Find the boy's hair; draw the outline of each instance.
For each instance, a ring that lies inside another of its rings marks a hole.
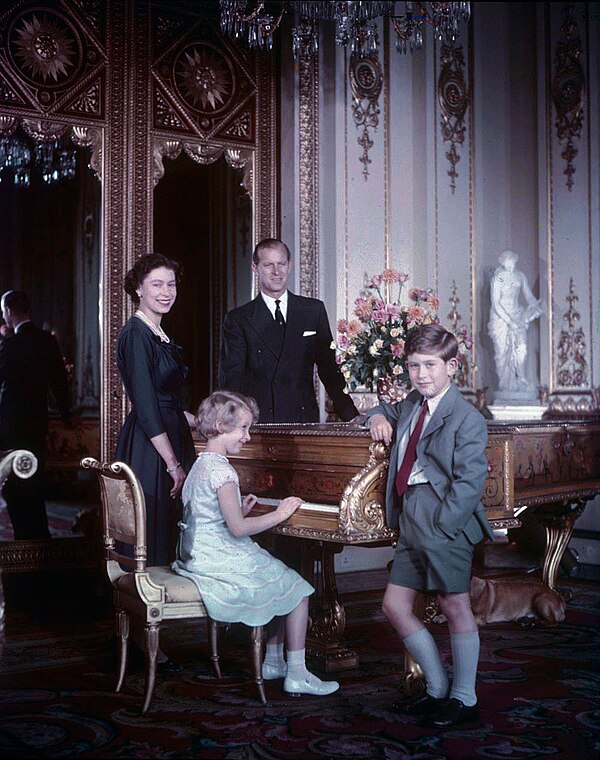
[[[446,362],[457,357],[458,351],[458,343],[454,335],[439,324],[430,324],[426,325],[421,325],[413,329],[407,337],[404,348],[404,353],[406,357],[416,353],[428,354],[437,356]]]
[[[241,411],[246,409],[252,416],[253,422],[258,421],[259,411],[256,401],[252,398],[244,396],[238,393],[226,390],[217,390],[204,400],[198,408],[197,417],[198,430],[206,439],[213,438],[223,433],[229,432],[235,428]]]

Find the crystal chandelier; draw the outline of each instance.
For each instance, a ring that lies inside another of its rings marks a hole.
[[[0,183],[7,178],[12,178],[12,182],[16,185],[26,187],[30,185],[32,171],[39,173],[46,184],[51,184],[60,180],[74,178],[76,173],[76,151],[67,149],[62,138],[56,137],[50,139],[29,141],[26,137],[11,135],[4,135],[0,134]]]
[[[454,41],[459,33],[460,20],[468,21],[470,14],[470,2],[397,2],[354,0],[284,0],[280,2],[268,2],[264,0],[220,0],[222,31],[237,38],[245,37],[252,48],[272,50],[273,35],[280,25],[284,14],[288,10],[294,12],[299,20],[292,30],[292,46],[295,59],[318,53],[318,23],[325,20],[335,22],[336,30],[335,39],[337,44],[350,47],[352,53],[362,56],[371,55],[377,51],[377,38],[375,24],[370,22],[381,16],[388,16],[397,36],[396,49],[400,52],[414,52],[422,47],[424,24],[431,25],[436,39],[443,43]]]

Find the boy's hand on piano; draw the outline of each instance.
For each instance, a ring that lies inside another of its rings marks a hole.
[[[393,436],[393,427],[383,415],[379,414],[375,414],[370,419],[370,429],[371,436],[374,441],[383,441],[385,445],[389,445]]]
[[[242,500],[242,513],[245,517],[249,513],[257,502],[257,497],[253,494],[249,494],[244,496]]]
[[[302,505],[303,501],[300,497],[287,497],[281,501],[276,510],[278,516],[281,516],[281,523],[287,519]]]

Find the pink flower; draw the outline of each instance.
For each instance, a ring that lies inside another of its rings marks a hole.
[[[405,343],[402,339],[391,345],[392,355],[396,358],[400,358],[404,351],[404,347]]]
[[[409,321],[418,324],[422,321],[425,315],[425,312],[423,308],[419,306],[413,306],[408,308],[407,314]]]
[[[404,283],[409,279],[409,275],[406,273],[400,273],[399,276],[399,282]]]
[[[385,310],[386,306],[385,301],[381,300],[383,299],[378,298],[377,300],[376,298],[373,305],[375,310],[381,311]]]
[[[377,287],[381,284],[382,280],[382,275],[376,275],[372,277],[371,282],[371,287]]]
[[[400,276],[399,272],[393,269],[388,268],[383,271],[381,275],[383,282],[391,284],[399,282],[399,278]]]
[[[391,304],[386,307],[386,311],[389,318],[394,319],[398,319],[400,315],[400,311],[399,307],[394,304]]]
[[[355,337],[361,330],[361,323],[357,320],[349,320],[347,327],[347,332],[350,337]]]
[[[427,301],[431,308],[437,311],[438,310],[440,306],[440,302],[438,298],[432,293],[428,296]]]
[[[337,323],[337,331],[342,334],[347,332],[348,330],[348,321],[345,319],[339,319]]]
[[[339,336],[338,341],[339,346],[341,349],[345,349],[349,346],[350,342],[347,336],[343,334]]]
[[[371,299],[358,298],[355,302],[355,306],[354,313],[361,321],[365,321],[370,318],[373,310],[373,307]]]
[[[382,323],[386,322],[388,317],[385,307],[381,309],[377,309],[372,312],[372,319],[376,322]]]

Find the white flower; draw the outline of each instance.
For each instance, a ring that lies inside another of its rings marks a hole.
[[[374,356],[378,355],[378,349],[375,345],[371,345],[368,350],[371,355]]]
[[[355,355],[357,352],[357,346],[354,344],[352,344],[348,347],[347,352],[347,353],[351,355]]]
[[[393,368],[392,372],[394,375],[398,375],[401,374],[402,370],[401,366],[399,365],[395,365]]]
[[[390,336],[395,338],[396,336],[397,338],[400,333],[400,329],[396,327],[390,330]]]
[[[383,345],[383,340],[379,339],[375,340],[373,345],[378,349],[382,347]]]
[[[334,350],[337,348],[336,342],[332,340],[332,341],[329,347]]]

